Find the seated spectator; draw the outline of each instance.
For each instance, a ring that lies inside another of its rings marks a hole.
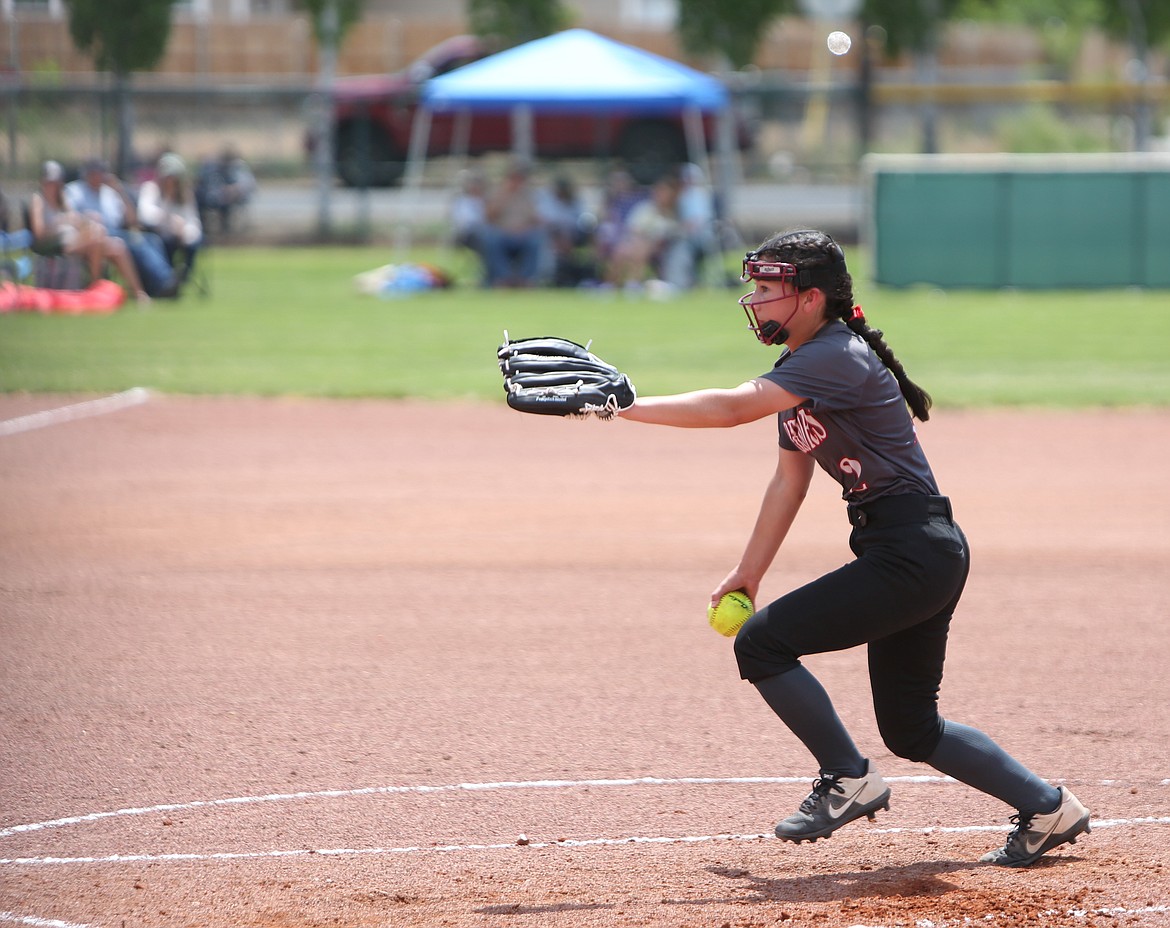
[[[103,277],[106,261],[113,263],[125,285],[140,303],[149,302],[149,297],[143,286],[129,250],[123,240],[110,234],[103,223],[92,216],[85,215],[70,206],[64,194],[64,171],[60,163],[50,160],[42,166],[39,189],[29,200],[29,229],[33,237],[33,251],[43,256],[78,255],[85,260],[92,281]]]
[[[174,151],[169,142],[163,142],[156,147],[153,154],[143,157],[133,156],[134,164],[132,178],[132,185],[139,190],[143,184],[149,181],[158,179],[158,164],[162,157]]]
[[[140,188],[137,206],[138,218],[142,227],[157,234],[163,243],[169,261],[174,267],[176,255],[183,259],[177,268],[179,288],[185,283],[195,266],[196,257],[203,240],[202,226],[188,185],[186,164],[178,154],[168,152],[159,157],[155,172],[156,179],[145,181]]]
[[[649,279],[663,279],[675,289],[685,286],[672,264],[682,264],[676,255],[682,240],[682,225],[678,210],[679,183],[675,175],[666,175],[653,184],[650,198],[638,204],[631,210],[626,223],[626,232],[614,249],[607,267],[607,282],[630,289],[637,289]],[[674,279],[666,275],[668,269],[674,275]]]
[[[33,237],[30,231],[25,227],[12,229],[7,197],[0,188],[0,284],[4,281],[22,282],[28,277],[32,269],[32,262],[30,254]]]
[[[550,189],[541,189],[539,200],[539,209],[547,231],[547,246],[542,278],[551,281],[555,287],[574,287],[596,278],[595,263],[585,252],[586,247],[591,245],[597,218],[586,209],[571,178],[566,175],[559,175]]]
[[[452,227],[453,240],[457,246],[466,248],[478,255],[486,269],[486,200],[487,184],[483,174],[476,170],[466,169],[459,174],[459,188],[450,205],[449,216]]]
[[[547,236],[537,205],[536,193],[531,183],[531,166],[526,162],[517,159],[510,166],[506,175],[487,200],[484,242],[487,277],[486,282],[489,287],[533,287],[540,283],[540,260]]]
[[[64,201],[69,208],[100,223],[109,235],[122,240],[129,251],[145,292],[153,297],[175,297],[178,287],[174,270],[167,258],[164,245],[156,234],[142,231],[138,226],[136,205],[121,182],[101,159],[92,159],[84,164],[81,178],[66,185],[64,192]]]
[[[608,264],[618,243],[625,237],[627,220],[632,209],[647,198],[646,192],[635,183],[633,177],[625,170],[618,168],[609,173],[604,193],[600,219],[595,234],[595,244],[599,260],[602,265]]]
[[[200,221],[204,229],[209,229],[209,216],[214,213],[218,218],[218,230],[223,233],[230,233],[234,214],[251,200],[257,189],[255,177],[249,166],[234,147],[229,145],[224,148],[217,159],[206,161],[201,165],[195,187],[195,193]]]

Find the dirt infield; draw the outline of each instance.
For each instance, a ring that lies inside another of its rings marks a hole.
[[[773,460],[773,422],[718,433],[522,417],[498,406],[410,403],[158,398],[96,416],[22,421],[0,440],[0,925],[108,928],[659,926],[706,928],[789,925],[834,927],[1170,926],[1170,753],[1166,746],[1170,640],[1170,504],[1159,474],[1170,452],[1170,412],[940,413],[920,434],[974,548],[973,579],[955,623],[942,704],[945,715],[982,727],[1044,776],[1070,785],[1095,814],[1094,833],[1019,873],[976,863],[980,853],[1003,842],[1011,809],[884,751],[872,723],[862,650],[808,660],[894,791],[891,810],[813,845],[788,846],[767,835],[808,791],[811,761],[736,674],[729,642],[705,627],[705,597],[739,556]],[[773,596],[846,560],[848,526],[836,491],[822,475],[762,593]],[[0,395],[0,422],[89,398]]]

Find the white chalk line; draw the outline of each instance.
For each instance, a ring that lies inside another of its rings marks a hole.
[[[696,785],[745,785],[811,783],[809,777],[690,777],[672,778],[644,777],[613,779],[513,781],[427,785],[388,786],[233,797],[121,809],[11,826],[0,830],[0,838],[47,829],[94,822],[109,818],[273,802],[382,795],[511,790]],[[57,857],[0,858],[0,865],[53,865],[142,862],[241,860],[317,855],[328,856],[448,853],[498,850],[520,846],[515,842],[499,844],[473,844],[360,848],[293,849],[244,852],[185,853]],[[688,844],[719,841],[753,841],[775,839],[771,834],[722,834],[683,836],[635,836],[542,842],[524,842],[523,847],[590,847],[635,844]],[[877,834],[931,834],[993,832],[1004,831],[1003,825],[914,828],[872,828]],[[1170,824],[1170,816],[1094,821],[1093,828]],[[926,775],[886,778],[891,783],[941,785],[957,783],[950,777]],[[1118,785],[1123,781],[1105,780],[1100,785]]]
[[[659,836],[630,836],[614,838],[568,839],[549,842],[533,841],[523,838],[507,842],[487,844],[414,845],[394,847],[295,849],[243,852],[140,854],[116,854],[103,856],[0,858],[0,865],[34,866],[53,865],[235,861],[314,856],[325,857],[460,853],[511,850],[528,851],[532,849],[610,847],[637,845],[664,845],[727,842],[754,842],[779,840],[771,833],[721,833],[712,835]],[[904,835],[971,834],[989,832],[1001,833],[1007,831],[1004,825],[972,825],[968,826],[874,827],[867,829],[867,834]],[[1123,826],[1170,825],[1170,816],[1127,819],[1093,820],[1093,831]]]
[[[689,785],[792,784],[813,782],[810,777],[744,777],[734,778],[696,777],[669,778],[643,777],[612,779],[511,781],[433,785],[388,786],[287,793],[203,800],[100,812],[8,827],[0,830],[0,838],[27,832],[101,820],[106,818],[181,811],[220,806],[275,802],[308,799],[348,798],[373,795],[418,794],[465,791],[470,792],[507,790]],[[946,777],[930,776],[912,777],[886,777],[889,782],[938,783],[954,781]]]
[[[148,402],[151,397],[151,391],[143,387],[135,387],[124,391],[101,398],[0,421],[0,437],[65,423],[79,419],[110,413]]]
[[[0,830],[0,839],[17,834],[97,821],[108,818],[193,810],[212,807],[312,799],[348,798],[373,795],[414,794],[511,790],[693,785],[767,785],[812,783],[811,777],[680,777],[676,778],[643,777],[573,780],[568,779],[421,785],[386,786],[285,793],[203,800],[129,808],[66,817],[39,822],[9,826]],[[886,776],[887,782],[909,784],[953,784],[957,782],[951,777],[931,775]],[[1097,786],[1131,785],[1132,781],[1108,779],[1096,782]],[[1160,781],[1159,786],[1170,786],[1169,778]],[[1058,784],[1068,782],[1063,779],[1053,779],[1051,783]]]
[[[810,777],[697,777],[667,778],[645,777],[628,779],[555,780],[374,787],[343,790],[312,791],[176,803],[95,813],[9,827],[0,831],[0,837],[114,817],[276,801],[396,794],[420,794],[461,791],[474,792],[511,789],[552,789],[582,787],[613,787],[698,785],[787,784],[812,782]],[[298,849],[253,852],[183,853],[148,855],[109,855],[97,857],[44,857],[0,859],[0,865],[34,865],[223,861],[319,856],[393,855],[487,851],[526,851],[547,848],[578,848],[637,845],[664,845],[777,840],[772,833],[671,836],[632,836],[621,838],[568,839],[554,842],[529,841],[523,838],[507,843],[358,848]],[[1086,919],[1093,916],[1141,918],[1170,912],[1170,906],[1152,905],[1134,908],[1121,906],[1035,913],[1040,922],[1052,917]],[[933,834],[991,832],[1004,831],[1001,825],[910,828],[872,828],[876,834]],[[43,928],[100,928],[90,925],[0,911],[0,922]],[[1153,824],[1170,826],[1170,817],[1094,820],[1093,829]],[[953,778],[933,776],[887,777],[891,783],[954,784]],[[961,918],[916,923],[931,928],[960,928],[971,923]],[[979,920],[985,924],[995,924],[1002,917],[993,914]],[[1124,785],[1127,781],[1103,780],[1102,786]],[[853,928],[889,928],[881,925],[857,926]],[[1158,785],[1170,785],[1170,778]]]
[[[32,916],[24,916],[9,912],[0,912],[0,922],[14,923],[20,925],[32,926],[32,928],[93,928],[90,926],[53,919],[49,919]]]

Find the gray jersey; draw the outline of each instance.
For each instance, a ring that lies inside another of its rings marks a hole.
[[[841,322],[831,322],[795,352],[784,352],[771,371],[761,376],[804,400],[803,404],[779,413],[779,441],[782,448],[809,453],[824,470],[842,485],[844,499],[852,504],[870,502],[881,497],[908,494],[938,495],[939,489],[916,434],[911,416],[895,379],[861,337],[856,335]]]

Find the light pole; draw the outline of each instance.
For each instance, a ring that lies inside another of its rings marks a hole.
[[[916,54],[916,65],[920,82],[931,88],[928,96],[923,98],[921,106],[922,152],[926,154],[934,154],[938,152],[938,110],[934,94],[934,89],[938,82],[938,74],[939,4],[938,0],[919,0],[920,8],[925,19],[926,29],[924,47]]]
[[[1124,6],[1130,22],[1130,38],[1134,56],[1130,63],[1128,78],[1139,83],[1139,92],[1135,112],[1134,137],[1133,148],[1138,151],[1148,150],[1151,133],[1151,109],[1148,95],[1149,73],[1148,62],[1149,44],[1146,23],[1141,4],[1138,0],[1124,0]]]
[[[318,195],[318,236],[323,239],[331,238],[331,195],[333,183],[333,141],[332,136],[333,94],[336,72],[339,20],[337,0],[326,0],[321,15],[318,97],[315,115],[317,124],[315,134],[316,139],[315,160]]]

